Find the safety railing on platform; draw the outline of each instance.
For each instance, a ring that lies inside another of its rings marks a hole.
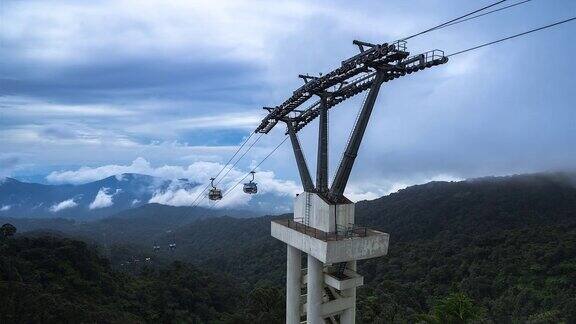
[[[366,237],[369,233],[368,227],[360,227],[356,226],[348,228],[345,232],[338,231],[334,232],[326,232],[315,228],[290,219],[286,219],[284,220],[273,220],[277,223],[295,230],[302,233],[324,241],[336,241],[354,237]]]
[[[402,51],[404,51],[404,53],[407,49],[407,45],[406,47],[407,42],[402,40],[399,40],[393,43],[395,50]]]
[[[405,68],[418,67],[422,67],[420,68],[426,67],[426,63],[435,64],[439,64],[445,61],[445,53],[441,50],[433,50],[408,58],[402,62]]]

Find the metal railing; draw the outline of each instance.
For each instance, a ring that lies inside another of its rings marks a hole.
[[[406,62],[404,65],[405,68],[410,68],[416,66],[420,67],[424,67],[428,63],[440,63],[444,61],[445,57],[444,51],[440,50],[432,50],[409,58],[404,61]]]
[[[295,230],[299,232],[324,241],[335,241],[342,240],[354,237],[366,237],[369,233],[369,229],[366,227],[362,227],[356,226],[347,228],[347,231],[326,232],[304,224],[290,219],[285,219],[283,220],[276,220],[272,221],[279,224]]]
[[[399,40],[393,43],[392,43],[397,51],[404,51],[404,53],[407,49],[407,42],[402,40]]]

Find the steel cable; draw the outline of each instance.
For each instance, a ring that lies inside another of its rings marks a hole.
[[[448,21],[434,27],[427,29],[423,31],[404,38],[400,39],[400,41],[404,41],[432,31],[438,29],[442,28],[447,25],[450,24],[477,13],[492,7],[504,2],[508,0],[501,0],[491,4],[483,7],[466,14],[454,19]]]
[[[254,132],[251,132],[250,136],[246,138],[239,148],[236,151],[224,166],[218,173],[214,178],[217,178],[233,159],[240,151],[246,144],[254,134]],[[206,190],[210,187],[210,184],[207,184],[200,193],[196,196],[191,205],[193,207],[195,207],[200,203],[201,199],[200,199],[203,195]]]
[[[289,137],[285,135],[285,137],[267,156],[262,160],[251,170],[247,173],[241,179],[235,183],[236,184],[226,191],[222,197],[222,199],[218,201],[214,204],[209,207],[209,209],[211,209],[217,205],[219,203],[230,193],[241,183],[252,173],[250,172],[255,172],[256,169],[261,165],[277,150],[284,144]]]
[[[479,45],[466,49],[455,52],[446,56],[449,57],[457,55],[474,50],[487,46],[502,42],[511,39],[515,38],[532,33],[538,31],[556,26],[565,23],[576,20],[576,16],[571,18],[567,19],[557,22],[544,26],[540,27],[524,32],[503,38],[493,41]]]

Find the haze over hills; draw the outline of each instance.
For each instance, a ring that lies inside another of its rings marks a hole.
[[[116,176],[112,176],[101,180],[78,185],[63,184],[57,185],[49,185],[21,182],[15,179],[7,178],[0,185],[0,204],[3,210],[2,214],[6,216],[19,217],[59,217],[85,219],[100,218],[112,215],[120,211],[147,203],[152,197],[156,191],[166,189],[172,182],[145,175],[133,174],[124,174]],[[194,185],[182,180],[178,184],[190,187]]]
[[[52,185],[22,182],[12,178],[5,178],[0,181],[0,216],[11,217],[38,218],[70,218],[82,220],[98,219],[111,216],[122,211],[152,203],[162,203],[170,205],[183,206],[190,205],[204,186],[185,179],[169,180],[140,174],[126,173],[79,185],[64,184]],[[252,211],[258,214],[285,212],[290,204],[291,198],[267,193],[250,200],[246,205],[238,208]],[[185,198],[178,200],[179,195]],[[167,196],[173,199],[166,201]],[[243,213],[235,212],[236,216]]]
[[[526,322],[551,323],[576,321],[576,227],[576,189],[573,174],[553,173],[477,179],[458,182],[434,182],[407,188],[375,200],[359,202],[357,206],[357,223],[384,231],[391,235],[389,256],[359,262],[359,272],[363,274],[368,286],[359,290],[359,323],[411,321],[416,314],[427,312],[437,299],[456,291],[465,293],[484,309],[484,317],[489,323]],[[246,218],[220,217],[214,210],[181,208],[152,204],[125,211],[112,217],[87,223],[52,219],[0,219],[13,222],[21,231],[45,229],[58,231],[62,234],[99,243],[105,253],[109,255],[115,268],[134,271],[134,260],[150,258],[153,264],[165,264],[171,260],[182,260],[206,271],[233,276],[245,294],[257,287],[271,287],[274,296],[282,296],[286,250],[284,245],[270,236],[270,219],[277,217],[283,218],[291,215]],[[278,302],[279,308],[266,311],[282,314],[283,302]],[[167,243],[177,242],[176,251],[167,250]],[[152,244],[161,244],[161,251],[153,251]]]

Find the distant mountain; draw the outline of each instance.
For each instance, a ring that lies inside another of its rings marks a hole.
[[[432,238],[442,235],[462,234],[473,235],[498,228],[502,230],[533,226],[561,224],[567,221],[576,221],[576,174],[568,173],[540,173],[499,177],[488,177],[456,182],[431,182],[426,184],[413,186],[374,200],[359,202],[356,206],[357,219],[360,224],[375,227],[394,233],[394,241],[405,241]]]
[[[28,218],[0,217],[0,223],[10,223],[16,226],[20,232],[45,231],[66,234],[79,238],[109,245],[114,244],[131,244],[151,246],[153,242],[160,241],[164,244],[173,237],[167,234],[196,221],[200,219],[227,216],[238,218],[243,218],[255,215],[242,210],[222,209],[212,209],[201,207],[176,207],[152,203],[124,210],[112,216],[90,221],[67,218]]]
[[[426,313],[436,300],[454,291],[462,291],[484,308],[486,323],[576,323],[576,226],[576,178],[573,174],[551,173],[475,179],[458,182],[435,182],[411,187],[375,200],[359,202],[356,206],[356,223],[390,233],[390,250],[386,257],[358,262],[359,273],[364,274],[367,285],[358,291],[358,323],[380,323],[413,322],[416,314]],[[71,225],[62,220],[36,220],[33,227],[30,220],[17,219],[15,225],[20,229],[50,227],[52,221],[55,229],[67,234],[88,237],[108,248],[113,264],[122,264],[134,254],[168,260],[179,259],[213,272],[224,272],[233,276],[246,287],[253,288],[272,284],[280,288],[284,285],[286,246],[270,236],[270,219],[277,217],[290,217],[290,215],[247,218],[218,217],[209,210],[146,205],[100,221]],[[167,249],[168,242],[175,242],[178,246],[173,252]],[[152,251],[153,242],[162,245],[161,251]],[[130,249],[121,249],[121,244],[131,244]]]
[[[415,314],[427,312],[436,300],[454,291],[462,291],[484,308],[486,323],[571,323],[576,322],[576,242],[576,188],[573,174],[551,173],[475,179],[458,182],[435,182],[411,187],[378,199],[358,203],[356,208],[357,224],[381,230],[390,234],[389,256],[359,262],[359,272],[365,276],[366,287],[359,290],[359,323],[378,323],[413,322]],[[221,217],[201,219],[177,229],[175,235],[178,246],[175,256],[203,267],[233,274],[251,286],[258,286],[272,282],[282,287],[284,283],[286,249],[284,244],[270,237],[270,217],[239,219]],[[170,235],[162,233],[167,241]]]
[[[71,218],[79,220],[87,220],[104,218],[132,208],[142,206],[154,200],[153,197],[181,190],[190,193],[197,188],[198,184],[185,179],[170,180],[139,174],[127,173],[80,185],[51,185],[23,182],[10,178],[0,179],[0,217],[43,218]],[[285,212],[289,208],[292,200],[288,197],[282,197],[272,194],[260,194],[253,197],[248,204],[241,208],[250,210],[250,214],[256,213],[262,214],[270,212],[277,213]],[[233,213],[239,215],[243,213]]]
[[[7,178],[0,183],[0,215],[11,217],[32,217],[36,218],[49,217],[60,217],[82,219],[102,218],[116,213],[120,211],[147,203],[155,191],[167,187],[171,182],[145,175],[133,174],[123,174],[117,176],[113,176],[100,180],[80,185],[47,185],[21,182],[15,179]],[[191,185],[186,182],[182,185]]]

